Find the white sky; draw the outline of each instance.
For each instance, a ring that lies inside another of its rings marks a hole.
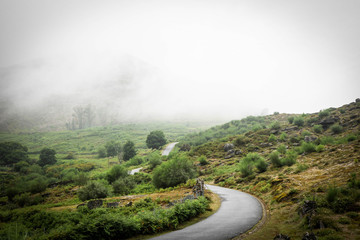
[[[98,85],[99,80],[110,84],[117,76],[124,60],[130,58],[134,65],[130,69],[135,71],[139,79],[132,96],[126,98],[126,104],[115,104],[119,111],[126,111],[120,107],[131,104],[129,115],[161,115],[168,117],[190,115],[194,117],[222,117],[226,119],[240,118],[249,114],[258,115],[267,109],[269,114],[275,111],[291,113],[314,112],[330,107],[337,107],[355,100],[360,94],[360,0],[216,0],[47,0],[0,0],[0,66],[3,70],[15,65],[27,66],[35,60],[46,63],[41,68],[31,67],[19,74],[11,74],[14,80],[10,81],[1,75],[2,97],[20,99],[29,104],[37,101],[29,101],[30,95],[42,102],[50,94],[74,93],[86,83],[91,90],[81,92],[89,97],[100,96]],[[143,68],[152,69],[142,74]],[[24,91],[34,92],[25,96]],[[125,87],[123,93],[129,90]]]

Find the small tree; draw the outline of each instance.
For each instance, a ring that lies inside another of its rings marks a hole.
[[[305,122],[303,117],[301,116],[294,118],[293,123],[299,127],[305,126],[304,125]]]
[[[17,142],[2,142],[4,143],[0,143],[0,165],[7,165],[16,163],[22,161],[27,161],[28,159],[28,150],[26,146],[24,146]]]
[[[85,186],[79,189],[78,192],[78,196],[81,201],[82,201],[99,198],[103,198],[107,197],[109,193],[108,190],[105,185],[99,182],[90,182]]]
[[[43,148],[40,153],[38,164],[41,166],[50,165],[52,165],[56,163],[56,155],[55,157],[56,152],[55,150],[48,148]]]
[[[146,143],[149,149],[150,148],[155,149],[160,149],[164,144],[165,146],[166,142],[165,136],[163,132],[158,130],[159,131],[153,131],[147,136]]]
[[[107,172],[106,178],[109,183],[113,183],[114,182],[118,179],[120,178],[124,178],[128,176],[129,175],[127,169],[121,165],[114,165],[108,173]]]
[[[132,158],[136,155],[135,144],[131,141],[127,141],[125,145],[123,147],[123,153],[124,153],[123,157],[125,161],[126,161]]]
[[[111,157],[118,156],[120,154],[121,150],[121,146],[119,142],[115,142],[114,140],[111,141],[106,143],[105,147],[106,151],[106,153],[107,157]]]

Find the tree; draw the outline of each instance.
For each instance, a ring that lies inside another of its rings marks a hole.
[[[17,142],[2,142],[4,143],[0,143],[0,165],[7,165],[16,163],[22,161],[27,161],[28,159],[28,150],[26,146],[24,146]]]
[[[78,192],[78,196],[81,201],[84,201],[92,199],[101,198],[106,198],[109,193],[108,189],[105,186],[105,185],[100,182],[90,182],[85,186],[79,189]]]
[[[111,141],[106,143],[105,147],[106,151],[106,153],[107,157],[111,157],[118,156],[120,154],[121,150],[121,146],[119,142],[115,142],[114,140]]]
[[[125,169],[125,167],[121,165],[116,165],[111,168],[111,170],[107,173],[106,178],[107,180],[110,184],[114,182],[120,178],[124,178],[128,176],[129,175],[127,169]]]
[[[156,130],[158,131],[153,131],[147,136],[146,143],[149,149],[150,148],[155,149],[159,149],[164,145],[166,144],[166,141],[164,133],[162,131]]]
[[[51,165],[56,163],[56,155],[55,157],[56,152],[55,150],[48,148],[43,148],[40,153],[39,159],[38,163],[40,166]]]
[[[123,153],[124,153],[123,157],[125,161],[126,161],[132,158],[136,155],[135,144],[131,141],[127,141],[123,147]]]

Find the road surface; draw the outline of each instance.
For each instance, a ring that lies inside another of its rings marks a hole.
[[[171,143],[168,145],[167,146],[165,149],[164,151],[163,149],[162,155],[164,156],[168,156],[169,154],[173,149],[178,142],[174,142],[172,143]]]
[[[153,238],[155,240],[164,240],[179,239],[183,240],[187,239],[196,240],[227,240],[246,232],[262,219],[262,207],[259,201],[252,196],[243,192],[211,185],[206,185],[209,189],[220,196],[222,201],[221,206],[217,212],[204,220],[181,230],[175,231]]]

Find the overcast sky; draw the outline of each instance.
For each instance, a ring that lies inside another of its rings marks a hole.
[[[2,98],[11,99],[25,106],[46,100],[48,96],[82,95],[103,102],[101,93],[104,89],[104,98],[109,97],[107,89],[115,85],[118,92],[126,99],[121,103],[121,97],[104,101],[117,107],[117,111],[129,111],[129,115],[142,117],[159,115],[170,118],[183,116],[234,119],[249,115],[270,114],[276,111],[290,113],[311,113],[330,107],[338,107],[355,100],[360,94],[360,0],[354,0],[162,0],[0,0],[0,57]],[[128,83],[119,85],[113,80],[119,78]],[[107,87],[99,87],[99,82]]]

